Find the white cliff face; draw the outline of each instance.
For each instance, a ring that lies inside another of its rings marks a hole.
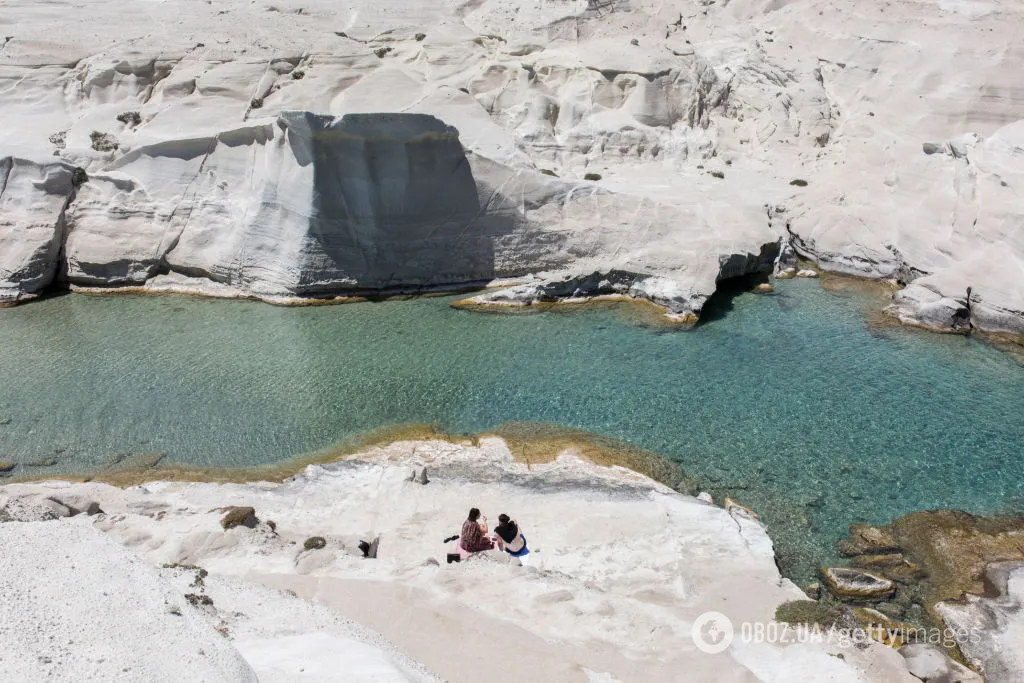
[[[74,191],[73,182],[74,169],[61,162],[39,163],[17,157],[2,157],[0,161],[0,304],[36,294],[45,288],[54,278],[63,236],[66,228],[66,207]]]
[[[1024,211],[1024,151],[1019,31],[1024,21],[1019,7],[984,2],[892,3],[693,3],[684,1],[480,0],[228,3],[184,7],[180,2],[45,4],[16,0],[1,7],[0,153],[45,168],[83,167],[91,178],[71,196],[65,220],[36,221],[4,207],[0,228],[0,264],[5,302],[45,287],[54,276],[75,286],[155,285],[171,276],[178,287],[272,297],[320,295],[383,287],[429,285],[535,274],[542,292],[556,292],[616,271],[673,294],[661,302],[677,313],[697,312],[720,278],[760,269],[781,239],[825,269],[909,283],[893,304],[904,321],[943,329],[970,328],[1024,335]],[[38,186],[25,185],[18,201],[42,209]],[[370,112],[434,117],[383,120],[353,117]]]

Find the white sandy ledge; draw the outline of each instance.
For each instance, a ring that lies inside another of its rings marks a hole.
[[[711,609],[727,615],[735,624],[770,621],[777,605],[804,595],[777,572],[770,539],[759,522],[673,491],[626,469],[600,467],[564,454],[556,463],[528,467],[513,461],[503,440],[487,437],[476,448],[441,442],[399,442],[331,466],[311,466],[284,484],[229,485],[160,482],[124,489],[96,483],[49,482],[0,486],[0,508],[32,510],[45,498],[98,502],[104,512],[52,521],[0,523],[0,643],[0,680],[238,680],[432,680],[434,675],[450,681],[913,681],[898,653],[877,643],[861,649],[830,644],[751,644],[738,637],[725,653],[710,655],[697,650],[690,633],[695,618]],[[489,553],[447,566],[442,539],[457,532],[468,508],[476,505],[494,522],[501,511],[518,518],[533,550],[528,566],[514,566],[500,553]],[[213,606],[191,606],[184,598],[195,571],[161,568],[166,563],[198,564],[209,571],[205,589]],[[253,505],[261,522],[256,528],[221,529],[220,506]],[[379,558],[364,560],[356,548],[358,540],[380,535]],[[425,486],[408,480],[412,467],[428,465],[431,482]],[[324,550],[303,551],[303,541],[314,534],[328,539]]]

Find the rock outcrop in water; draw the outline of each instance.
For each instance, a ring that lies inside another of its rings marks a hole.
[[[274,299],[507,278],[526,279],[525,297],[623,272],[641,285],[625,287],[629,296],[652,297],[684,317],[697,312],[733,263],[748,271],[779,241],[828,270],[905,283],[891,310],[906,322],[949,331],[978,330],[1024,335],[1024,256],[1022,198],[1024,159],[1018,6],[943,2],[925,12],[907,0],[839,6],[824,1],[707,3],[568,0],[529,5],[518,0],[329,2],[221,3],[183,9],[182,2],[54,4],[15,0],[0,8],[0,21],[10,27],[0,49],[0,176],[0,299],[9,303],[35,294],[54,282],[79,287],[142,286]],[[90,179],[75,192],[69,175],[80,166]]]
[[[873,573],[892,582],[898,588],[893,603],[880,603],[879,608],[901,617],[916,614],[951,634],[940,641],[947,647],[959,649],[969,663],[993,681],[1021,680],[1024,675],[1024,663],[1019,646],[1024,630],[1024,607],[1021,602],[1024,579],[1024,517],[982,517],[951,510],[913,512],[883,527],[851,525],[849,539],[840,542],[840,553],[852,557],[854,565],[871,567]]]

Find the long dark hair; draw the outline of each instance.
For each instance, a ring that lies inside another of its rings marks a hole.
[[[480,510],[474,507],[469,510],[468,520],[475,522],[479,518],[480,514]]]

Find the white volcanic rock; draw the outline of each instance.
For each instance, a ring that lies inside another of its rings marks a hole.
[[[626,469],[594,466],[566,453],[550,464],[517,464],[501,439],[483,437],[477,447],[438,442],[401,442],[362,453],[359,460],[310,467],[284,484],[223,485],[158,482],[122,490],[101,484],[35,483],[4,486],[9,495],[78,493],[99,502],[106,515],[78,517],[53,525],[88,522],[154,564],[197,564],[210,571],[208,590],[214,605],[202,608],[210,622],[226,626],[234,643],[259,674],[293,671],[300,658],[327,680],[347,680],[342,669],[328,670],[323,649],[352,632],[330,624],[329,614],[340,615],[378,631],[401,651],[448,681],[479,681],[482,669],[489,680],[610,680],[677,681],[682,671],[688,680],[887,681],[914,683],[898,653],[877,643],[800,642],[792,628],[776,642],[758,643],[743,637],[743,624],[770,624],[778,603],[805,597],[799,588],[779,576],[770,540],[761,524],[735,504],[732,512],[680,494]],[[458,532],[469,506],[479,506],[493,522],[504,511],[519,521],[531,552],[524,567],[497,551],[447,565],[445,538]],[[694,622],[711,610],[732,620],[736,637],[724,654],[705,654],[691,638]],[[220,528],[221,508],[231,505],[253,506],[262,522],[255,528]],[[260,593],[252,583],[287,591],[320,604],[315,610],[301,602]],[[377,559],[363,559],[358,541],[380,537]],[[313,535],[325,538],[324,549],[305,550],[304,541]],[[428,466],[430,483],[411,482],[409,474]],[[187,592],[188,572],[176,579],[180,591]],[[502,652],[514,653],[514,665],[505,666]],[[410,671],[392,656],[391,665]]]
[[[254,672],[232,645],[188,605],[181,595],[159,577],[157,570],[87,524],[44,522],[0,523],[0,542],[5,550],[0,558],[0,586],[5,597],[0,603],[0,675],[4,680],[103,681],[176,681],[185,676],[192,680],[235,682],[258,680]]]
[[[964,299],[968,326],[1015,335],[1024,334],[1024,135],[1020,6],[987,2],[879,2],[693,3],[682,0],[478,0],[387,0],[184,3],[40,2],[13,0],[0,7],[3,46],[0,50],[0,157],[63,160],[90,173],[60,223],[61,191],[50,207],[26,179],[10,187],[27,198],[0,203],[0,298],[8,302],[46,286],[56,276],[74,286],[144,285],[160,291],[168,273],[178,289],[276,298],[536,275],[544,296],[618,270],[638,283],[672,281],[661,301],[678,313],[697,312],[720,278],[762,267],[762,257],[782,239],[827,270],[917,284],[932,293],[909,291],[894,302],[894,311],[906,321],[949,330],[962,323],[952,302]],[[368,127],[351,115],[383,113],[436,116]],[[7,215],[15,205],[32,207],[33,218]],[[458,145],[465,149],[471,184],[463,161],[453,167]],[[302,159],[303,144],[324,156]]]
[[[59,161],[38,162],[22,158],[8,156],[0,158],[0,305],[33,296],[43,290],[54,278],[65,228],[65,210],[74,190],[73,179],[74,168]]]
[[[1020,647],[1024,639],[1024,565],[1008,562],[991,564],[987,571],[987,582],[991,589],[991,597],[965,595],[962,600],[937,603],[936,609],[948,628],[957,633],[958,644],[970,664],[980,670],[988,681],[1024,681],[1024,650]]]
[[[899,652],[906,659],[908,668],[912,674],[923,681],[940,681],[946,683],[983,683],[984,679],[980,675],[949,658],[939,645],[920,643],[914,643],[900,647]]]

